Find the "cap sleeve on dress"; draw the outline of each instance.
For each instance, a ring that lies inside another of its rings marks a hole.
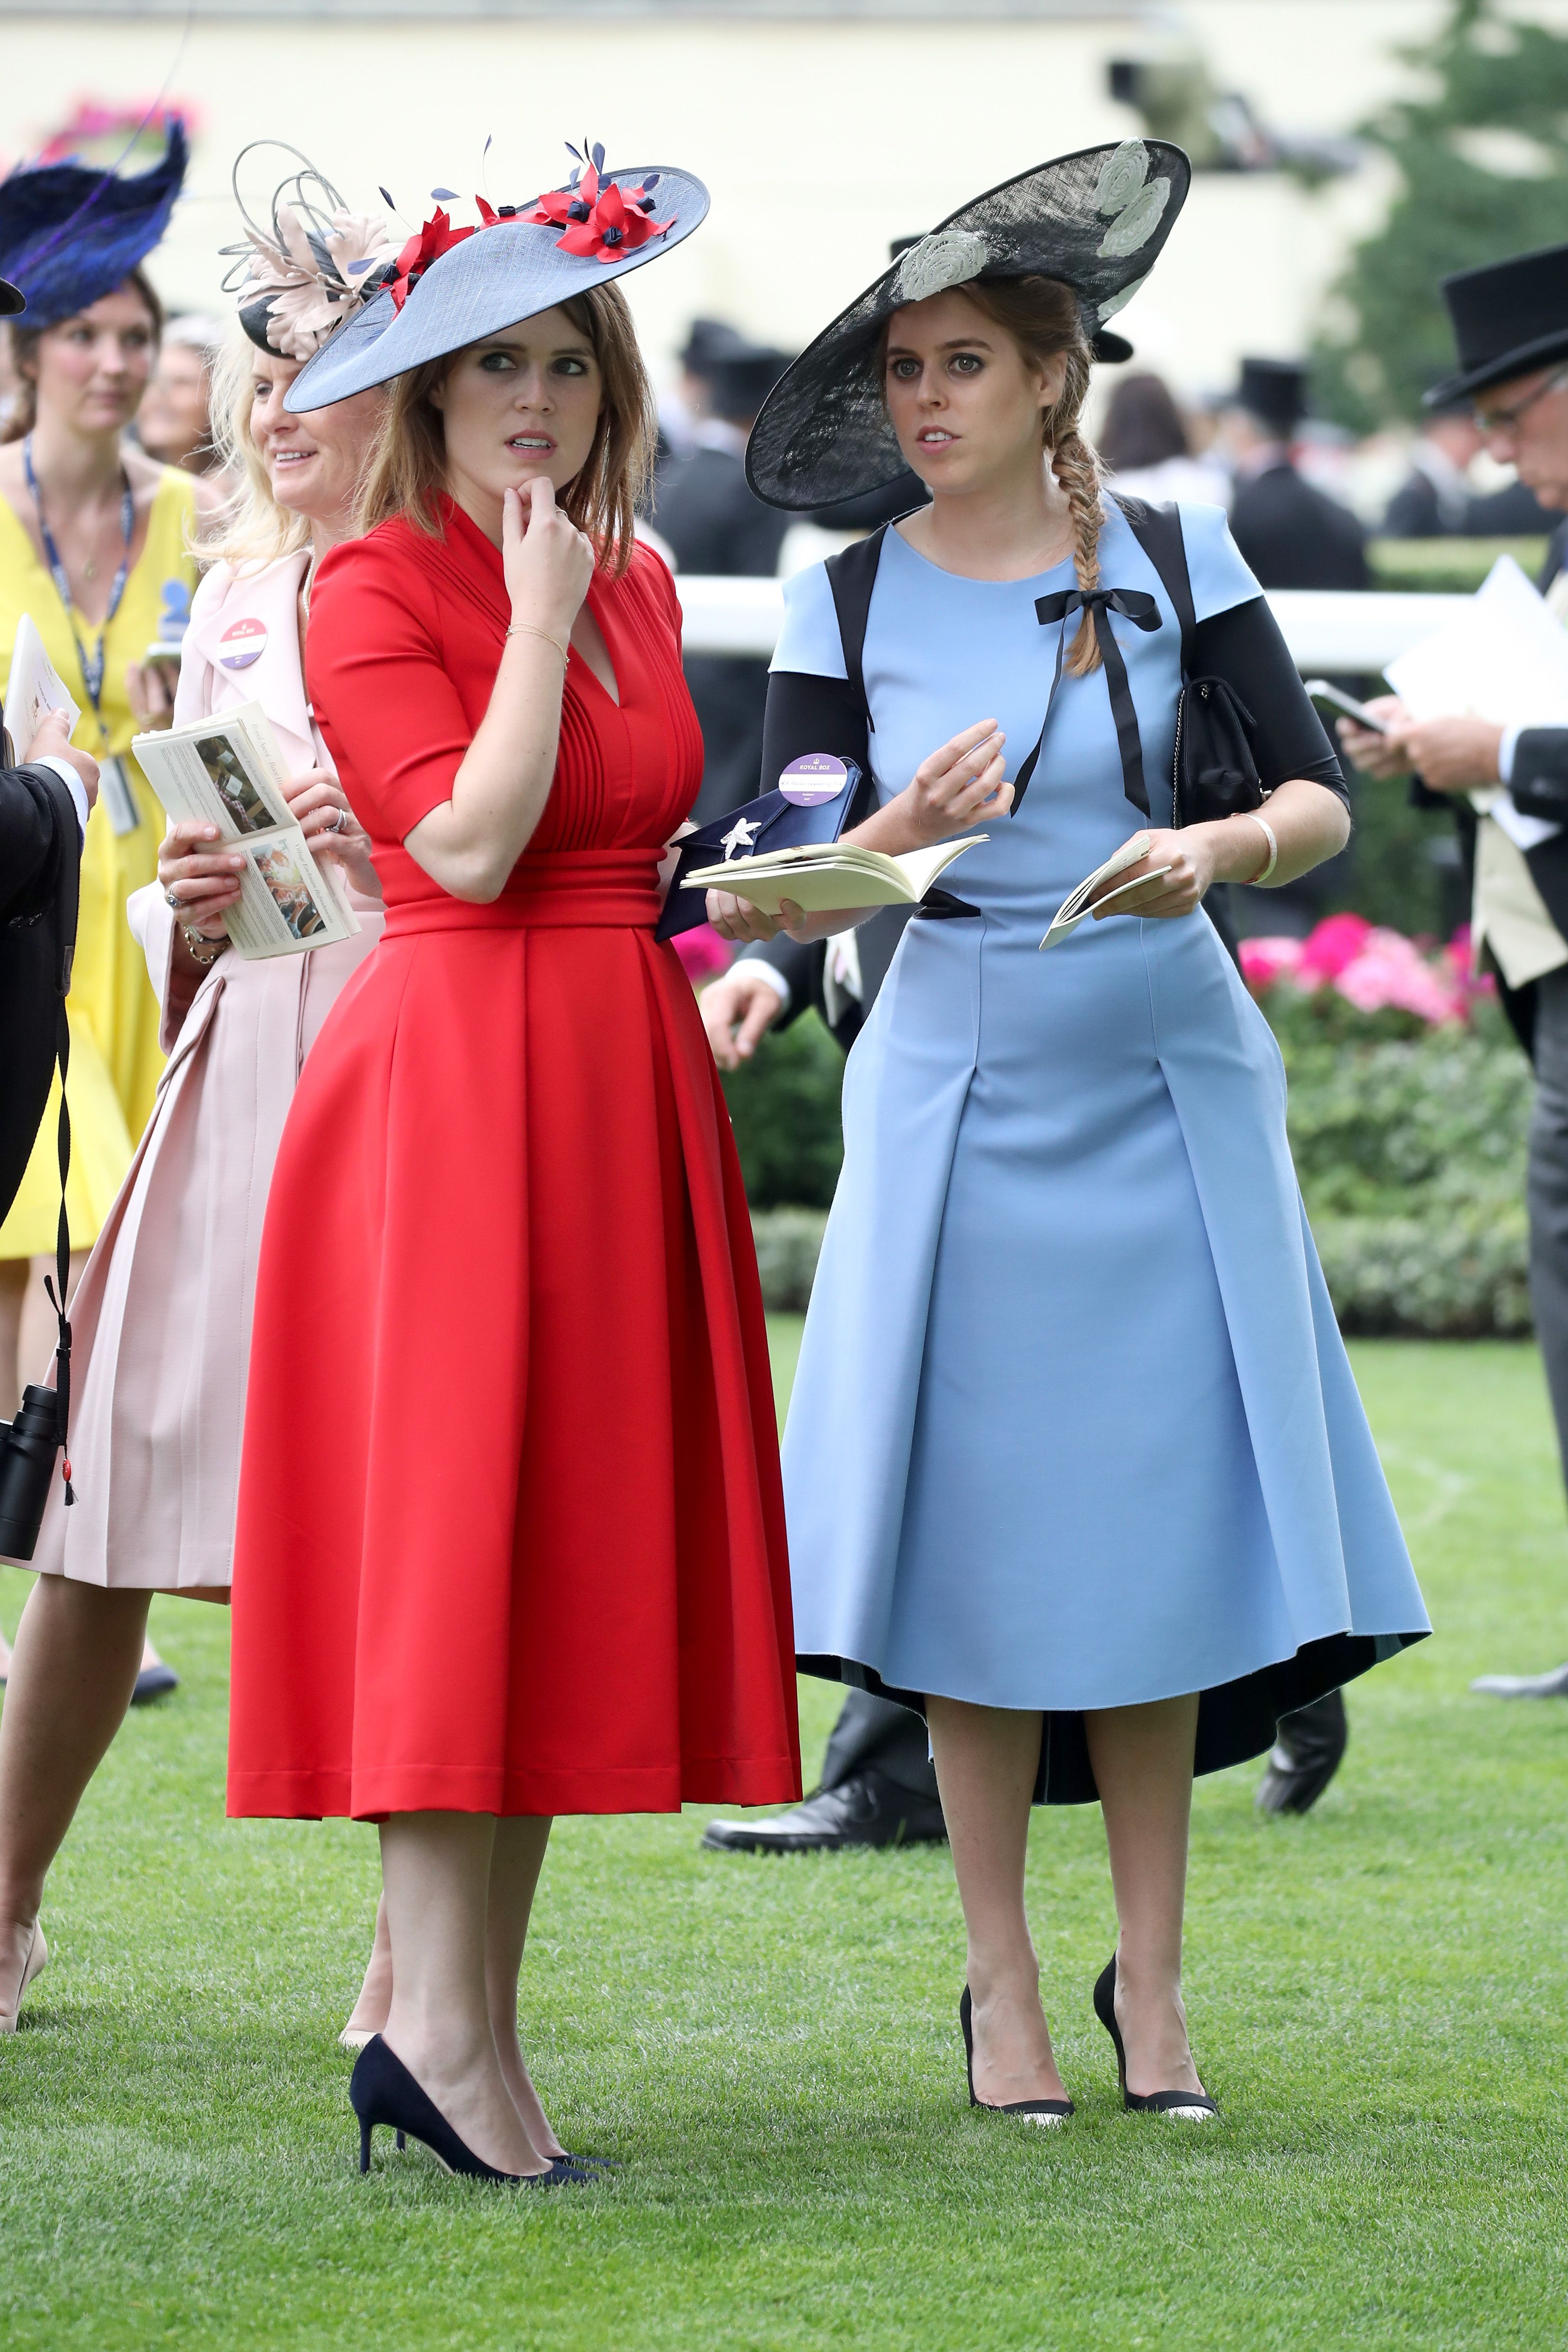
[[[825,566],[818,562],[792,576],[784,583],[784,620],[771,665],[771,669],[844,680],[847,679],[836,606]]]
[[[1197,622],[1258,597],[1263,592],[1231,536],[1224,509],[1216,506],[1182,501],[1179,510]]]
[[[305,658],[311,702],[359,817],[374,838],[400,842],[433,809],[450,799],[457,772],[473,740],[457,689],[445,669],[439,626],[429,581],[395,542],[373,538],[333,550],[323,562],[312,594]]]

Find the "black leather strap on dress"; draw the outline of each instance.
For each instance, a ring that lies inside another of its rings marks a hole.
[[[856,699],[865,713],[868,729],[875,731],[864,685],[863,656],[869,610],[884,541],[889,525],[886,524],[827,559],[824,566],[836,608],[847,682]]]
[[[1155,632],[1163,625],[1156,600],[1145,592],[1100,588],[1085,593],[1076,589],[1037,598],[1035,608],[1041,625],[1060,625],[1055,671],[1040,734],[1015,780],[1013,807],[1015,814],[1035,772],[1062,675],[1068,621],[1077,612],[1089,611],[1105,671],[1121,756],[1126,797],[1147,817],[1151,809],[1143,772],[1139,729],[1124,658],[1110,625],[1110,613],[1116,612],[1144,632]]]

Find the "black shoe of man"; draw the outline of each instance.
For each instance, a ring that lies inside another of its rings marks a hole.
[[[1511,1699],[1568,1698],[1568,1664],[1558,1669],[1534,1676],[1489,1675],[1472,1680],[1469,1687],[1472,1692]]]
[[[151,1703],[180,1687],[179,1678],[173,1668],[163,1661],[139,1670],[130,1703],[133,1706],[142,1706]]]
[[[1304,1813],[1311,1808],[1332,1780],[1348,1745],[1348,1726],[1342,1694],[1336,1690],[1279,1721],[1276,1747],[1269,1753],[1266,1773],[1255,1794],[1255,1804],[1263,1811]]]
[[[879,1847],[945,1841],[945,1824],[940,1805],[907,1791],[869,1768],[830,1790],[819,1790],[799,1805],[780,1814],[748,1822],[717,1821],[710,1824],[702,1840],[703,1847],[728,1853],[779,1853],[835,1851],[853,1847]]]

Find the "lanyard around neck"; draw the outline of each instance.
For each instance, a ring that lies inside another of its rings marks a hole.
[[[72,635],[85,687],[105,743],[109,740],[100,705],[106,662],[106,636],[121,605],[128,581],[135,520],[134,500],[129,477],[121,467],[121,523],[123,551],[111,589],[110,602],[90,662],[77,625],[76,608],[69,579],[46,516],[32,456],[32,435],[24,438],[22,450],[25,478],[34,504],[47,564]]]

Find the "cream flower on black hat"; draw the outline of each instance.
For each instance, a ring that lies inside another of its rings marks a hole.
[[[224,287],[237,295],[241,323],[253,343],[301,362],[311,358],[340,326],[362,310],[383,288],[403,242],[390,234],[383,218],[350,211],[334,187],[301,154],[281,142],[263,141],[245,148],[234,165],[234,188],[247,232],[243,242],[222,250],[238,258]],[[267,226],[253,222],[239,194],[239,171],[247,155],[270,145],[294,157],[302,168],[289,174],[272,196]]]

